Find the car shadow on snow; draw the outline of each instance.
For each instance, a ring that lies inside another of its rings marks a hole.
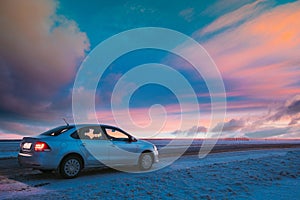
[[[54,171],[45,173],[31,168],[23,168],[18,165],[17,159],[13,158],[13,159],[0,160],[0,172],[1,182],[10,182],[12,183],[17,182],[22,183],[30,187],[41,187],[53,184],[57,182],[57,181],[62,182],[70,180],[68,179],[64,179]],[[118,170],[106,167],[102,167],[100,168],[84,169],[80,172],[79,176],[74,179],[87,178],[85,177],[92,178],[97,178],[111,174],[123,173],[122,168]],[[131,168],[129,168],[133,170],[137,170],[137,168]],[[26,190],[27,187],[23,189]]]

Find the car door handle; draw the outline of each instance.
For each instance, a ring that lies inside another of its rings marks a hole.
[[[80,145],[85,146],[86,146],[86,143],[83,143]]]

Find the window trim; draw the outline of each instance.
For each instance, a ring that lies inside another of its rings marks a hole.
[[[103,131],[104,131],[108,139],[118,141],[129,141],[132,136],[123,130],[119,128],[113,126],[109,126],[105,125],[106,126],[101,126]],[[129,139],[119,138],[115,138],[107,134],[109,133],[106,132],[106,128],[109,129],[115,129],[115,130],[120,132],[129,137],[127,138]]]
[[[71,134],[70,135],[73,139],[86,140],[97,141],[108,140],[107,134],[103,131],[103,129],[100,125],[96,126],[98,125],[92,125],[90,126],[84,126],[77,129]],[[88,129],[86,128],[91,129],[101,128],[100,129],[101,134],[103,134],[104,138],[102,139],[82,138],[79,136],[78,131],[82,129]]]

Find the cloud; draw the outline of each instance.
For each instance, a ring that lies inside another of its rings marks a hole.
[[[300,95],[296,97],[298,98],[298,99],[292,102],[287,108],[287,114],[293,115],[294,114],[300,113]]]
[[[253,2],[253,0],[246,0],[242,1],[238,0],[227,0],[225,1],[217,1],[213,4],[207,8],[203,11],[201,13],[202,15],[207,16],[215,16],[224,15],[224,13],[230,12],[237,9],[245,4]]]
[[[298,124],[300,121],[300,117],[293,117],[295,118],[291,119],[290,123],[288,124],[289,126]]]
[[[290,100],[287,100],[285,104],[276,109],[276,111],[274,112],[267,118],[268,120],[277,121],[285,117],[288,117],[290,120],[289,126],[290,125],[298,124],[297,123],[300,117],[300,95],[298,95],[296,96]]]
[[[300,111],[299,107],[300,101],[300,95],[295,96],[295,97],[288,99],[284,102],[280,104],[274,105],[274,107],[271,107],[267,113],[263,115],[249,116],[242,117],[238,119],[233,118],[224,124],[222,135],[222,137],[257,137],[261,138],[268,137],[274,137],[300,138],[300,124],[298,123],[300,119]],[[217,128],[221,126],[219,123],[216,127]],[[214,129],[211,131],[214,132]]]
[[[194,126],[189,129],[183,131],[181,130],[177,130],[172,132],[171,134],[176,136],[183,137],[205,137],[206,131],[207,133],[207,128],[203,126]]]
[[[170,132],[174,130],[182,128],[182,120],[180,117],[180,107],[176,106],[177,105],[164,107],[156,105],[148,108],[147,107],[139,108],[120,109],[112,110],[111,109],[105,110],[97,110],[96,115],[98,121],[104,124],[116,124],[120,127],[132,134],[138,134],[135,136],[144,137],[151,137],[159,135],[163,136],[163,133]],[[94,119],[94,117],[91,113],[90,119]]]
[[[253,3],[244,6],[252,7],[245,13],[242,12],[245,7],[239,9],[220,17],[205,28],[199,30],[194,33],[194,37],[202,42],[205,37],[206,33],[213,33],[213,36],[204,42],[203,45],[210,54],[216,63],[224,79],[230,81],[230,87],[226,87],[227,91],[235,93],[234,95],[258,100],[283,99],[289,96],[293,96],[300,93],[299,81],[300,73],[299,69],[300,35],[300,21],[298,20],[300,17],[300,1],[279,5],[273,8],[262,10],[260,5],[265,4]],[[234,23],[243,22],[233,26]],[[231,29],[225,29],[230,25]]]
[[[256,1],[247,4],[235,10],[224,15],[216,20],[200,31],[200,35],[210,34],[211,33],[222,30],[223,29],[228,28],[232,26],[236,26],[240,23],[246,20],[248,20],[258,16],[268,5],[269,4],[263,3],[261,3],[265,1]]]
[[[261,130],[253,132],[247,133],[245,135],[246,137],[255,138],[265,138],[277,136],[287,134],[290,129],[291,128],[268,128],[265,130]]]
[[[245,125],[245,121],[241,119],[231,119],[231,120],[225,123],[224,123],[222,131],[225,132],[232,132],[237,131],[244,127]],[[214,132],[216,130],[220,130],[219,126],[221,125],[219,124],[218,123],[217,127],[213,128],[212,131]]]
[[[66,98],[59,95],[57,91],[61,89],[71,82],[75,74],[80,61],[84,58],[86,50],[89,50],[89,41],[86,34],[80,31],[76,22],[56,13],[58,6],[57,1],[37,0],[18,1],[16,0],[1,0],[0,13],[1,32],[0,41],[0,67],[1,71],[0,76],[1,81],[0,84],[1,101],[0,110],[2,114],[1,118],[9,116],[16,117],[38,119],[47,119],[50,115],[44,112],[53,104],[57,102],[57,97]],[[42,113],[45,113],[41,118]]]
[[[38,125],[39,126],[30,125],[22,123],[16,122],[7,122],[1,121],[0,123],[2,132],[5,132],[5,134],[0,134],[0,138],[3,139],[7,134],[11,135],[18,136],[17,138],[22,138],[20,137],[26,136],[37,135],[47,130],[48,128],[49,127],[45,127]]]
[[[186,21],[191,22],[193,18],[194,12],[195,14],[194,8],[188,8],[186,9],[185,9],[179,12],[179,15],[183,17]]]

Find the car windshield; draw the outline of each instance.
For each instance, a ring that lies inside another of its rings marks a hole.
[[[47,131],[41,134],[41,135],[52,136],[57,136],[61,134],[62,133],[66,132],[66,131],[71,129],[75,127],[73,126],[62,126],[55,128]]]

